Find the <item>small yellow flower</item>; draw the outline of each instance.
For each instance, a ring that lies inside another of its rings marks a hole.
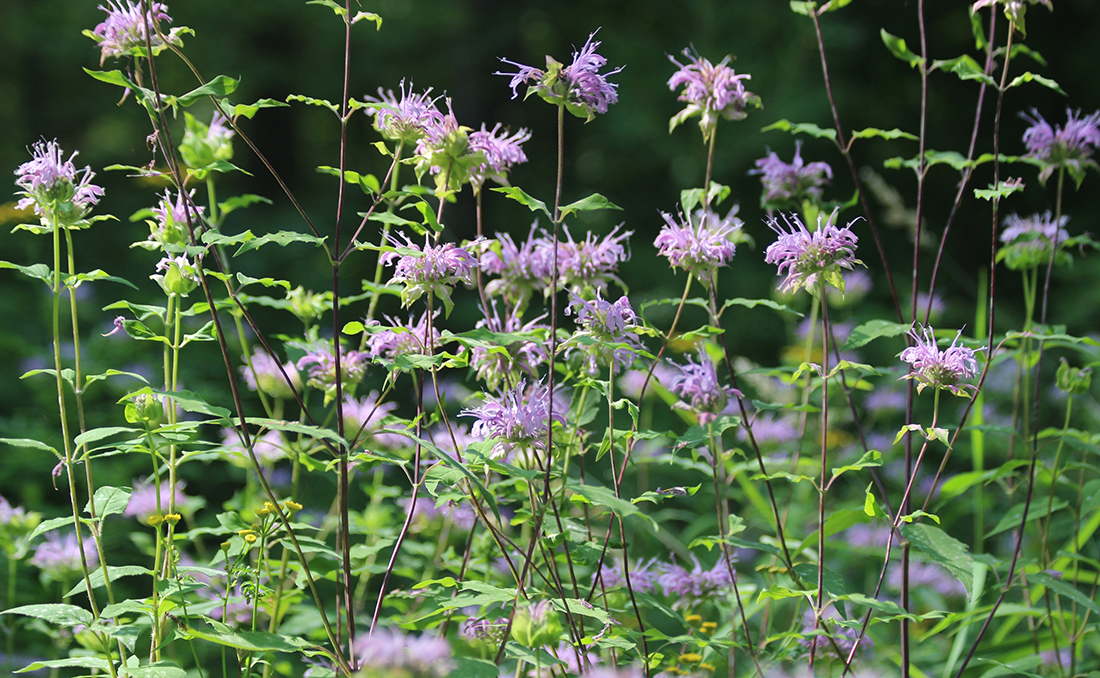
[[[256,534],[250,533],[245,535],[244,536],[244,540],[250,544],[256,542],[258,538]]]
[[[709,622],[704,622],[701,626],[701,631],[708,633],[712,633],[717,627],[717,623],[708,621]]]
[[[686,653],[679,656],[679,661],[685,663],[697,663],[702,661],[702,656],[697,653]]]
[[[149,516],[147,520],[148,524],[152,526],[157,526],[165,520],[165,516],[158,514]]]
[[[238,535],[243,537],[249,534],[253,534],[251,529],[246,529],[244,530],[239,530],[237,533]]]
[[[716,667],[708,663],[704,662],[699,664],[699,670],[707,670],[713,672],[716,670]]]
[[[302,509],[303,505],[288,499],[284,503],[285,508],[289,511],[298,511]]]
[[[702,622],[702,616],[698,614],[690,614],[685,617],[685,621],[689,624],[694,625],[698,624]]]
[[[182,519],[182,515],[177,513],[172,514],[165,514],[163,517],[164,521],[174,525]]]

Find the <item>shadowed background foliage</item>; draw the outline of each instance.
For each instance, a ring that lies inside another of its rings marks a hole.
[[[743,121],[719,125],[714,180],[733,186],[733,197],[757,248],[743,248],[721,284],[723,296],[768,297],[774,290],[772,267],[762,264],[762,249],[772,240],[759,205],[760,180],[746,173],[769,147],[787,161],[794,153],[794,137],[760,129],[780,119],[832,126],[812,23],[777,0],[574,2],[383,0],[362,5],[385,19],[380,32],[366,21],[353,30],[350,94],[359,99],[405,80],[450,98],[461,124],[531,128],[535,137],[524,147],[532,162],[514,169],[512,182],[549,202],[554,194],[554,110],[537,99],[513,99],[498,56],[539,66],[547,53],[563,61],[595,29],[610,66],[627,66],[618,76],[620,102],[590,124],[567,120],[566,202],[598,190],[624,209],[579,220],[572,228],[605,233],[621,220],[632,231],[633,261],[622,270],[636,308],[646,299],[678,295],[684,280],[655,262],[652,240],[662,223],[658,211],[675,211],[680,190],[701,184],[706,153],[693,121],[668,135],[667,120],[681,107],[665,84],[675,68],[667,59],[691,45],[714,62],[729,54],[765,105]],[[128,248],[147,228],[127,217],[155,202],[160,186],[101,169],[112,164],[146,165],[152,158],[144,140],[150,130],[141,108],[80,70],[99,68],[97,47],[80,32],[95,26],[105,14],[89,0],[9,0],[0,27],[0,164],[12,171],[29,157],[25,148],[40,138],[57,139],[68,153],[79,148],[78,165],[90,164],[108,192],[96,211],[120,217],[77,235],[79,265],[129,277],[147,299],[160,294],[152,281],[153,253]],[[206,79],[221,73],[242,80],[235,102],[300,94],[339,101],[343,26],[328,9],[294,0],[177,0],[168,7],[176,22],[197,32],[185,38],[185,52]],[[846,130],[868,126],[917,132],[921,85],[916,73],[887,53],[879,36],[880,27],[918,47],[915,1],[856,1],[822,20],[837,105]],[[1034,6],[1028,14],[1028,46],[1047,59],[1046,67],[1022,57],[1013,74],[1029,69],[1057,80],[1069,99],[1033,83],[1005,96],[1002,150],[1022,154],[1023,111],[1035,106],[1052,124],[1064,121],[1066,105],[1090,112],[1100,107],[1095,70],[1095,36],[1100,10],[1092,0],[1056,0],[1056,13]],[[18,380],[24,370],[43,365],[48,353],[48,295],[44,286],[3,271],[0,310],[0,436],[55,438],[56,398],[49,381]],[[324,109],[298,106],[264,110],[242,125],[294,191],[324,233],[332,231],[336,183],[313,168],[337,163],[338,125]],[[939,288],[951,305],[947,321],[956,327],[973,321],[975,275],[988,259],[989,206],[968,198],[957,221]],[[247,191],[275,200],[231,216],[227,231],[306,230],[263,166],[238,141],[235,162],[252,174],[220,177],[219,199]],[[115,314],[100,308],[132,293],[109,283],[86,286],[83,320],[92,370],[114,366],[156,374],[158,355],[123,339],[99,337]],[[940,73],[930,76],[928,146],[965,152],[977,93],[977,84]],[[1074,295],[1055,295],[1052,315],[1078,333],[1097,326],[1100,282],[1095,262],[1085,259],[1056,275],[1062,285],[1072,275]],[[964,2],[925,2],[930,54],[935,59],[976,53]],[[270,247],[238,264],[247,273],[286,271],[294,283],[325,290],[326,265],[319,249]],[[0,493],[34,505],[49,495],[49,457],[5,454],[0,460]],[[782,320],[759,310],[728,323],[732,351],[772,363],[784,341]],[[879,171],[912,207],[916,182],[909,172],[880,169],[886,157],[915,154],[915,142],[871,140],[855,147],[856,163]],[[0,199],[1,258],[23,265],[48,260],[48,240],[6,232],[17,222],[12,199]],[[925,225],[938,237],[954,196],[958,173],[939,167],[929,177]],[[379,138],[360,114],[350,123],[348,168],[382,174],[386,166],[371,144]],[[852,182],[837,150],[824,140],[806,139],[802,157],[831,163],[836,177],[825,197],[842,202],[853,194]],[[489,228],[525,234],[533,218],[526,209],[490,193],[485,202]],[[1008,168],[1029,185],[1004,208],[1026,214],[1051,207],[1053,192],[1039,187],[1033,167]],[[863,225],[861,254],[878,286],[859,318],[890,317],[881,265]],[[1095,229],[1096,206],[1086,198],[1098,178],[1090,176],[1083,191],[1066,193],[1071,233]],[[450,239],[473,237],[473,203],[467,192],[446,213]],[[168,53],[159,62],[162,90],[181,93],[196,86],[189,72]],[[117,422],[122,412],[112,405],[129,384],[104,386],[88,426]],[[882,230],[895,273],[908,270],[912,251],[905,231]],[[186,379],[196,391],[225,377],[220,359],[214,353]],[[343,271],[349,293],[373,267],[373,257],[366,253]],[[1001,291],[1006,324],[1020,319],[1014,278]],[[991,127],[983,124],[977,152],[991,151]],[[459,308],[454,323],[470,327],[476,318]],[[666,310],[655,309],[649,320],[667,327]],[[351,212],[365,210],[365,197],[352,194]],[[977,172],[974,186],[988,185],[991,169]],[[210,115],[209,103],[192,109],[201,119]],[[293,334],[299,328],[271,325],[269,329]],[[908,272],[898,282],[908,290]]]

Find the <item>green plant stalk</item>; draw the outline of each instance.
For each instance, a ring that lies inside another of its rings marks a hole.
[[[829,326],[828,304],[826,294],[826,283],[823,275],[818,275],[818,299],[821,310],[822,332],[822,375],[821,448],[820,477],[818,489],[819,498],[818,507],[818,562],[816,606],[814,613],[814,631],[820,627],[824,606],[825,514],[827,471],[828,434]],[[813,642],[810,649],[809,668],[812,673],[818,643]]]
[[[7,584],[5,603],[5,607],[9,609],[15,607],[17,571],[17,566],[18,562],[13,553],[8,553]],[[16,626],[14,621],[12,621],[7,633],[6,644],[6,652],[4,665],[7,673],[12,676],[12,670],[14,658],[14,646]]]

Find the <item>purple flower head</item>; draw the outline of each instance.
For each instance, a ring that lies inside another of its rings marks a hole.
[[[634,231],[619,232],[621,223],[602,239],[597,239],[590,231],[581,241],[574,241],[568,228],[564,228],[568,240],[558,244],[558,255],[560,279],[559,284],[567,286],[578,292],[586,288],[606,289],[609,280],[624,286],[617,274],[618,264],[629,259],[629,252],[624,245]],[[549,259],[553,256],[552,243],[548,242],[544,256]],[[548,261],[551,265],[549,269],[552,277],[552,261]]]
[[[730,569],[722,557],[710,570],[704,570],[697,558],[691,555],[694,566],[690,571],[675,562],[660,565],[661,573],[657,581],[666,596],[675,599],[672,608],[677,609],[684,609],[718,596],[725,596],[726,590],[731,586]]]
[[[38,567],[50,579],[63,581],[73,578],[82,572],[81,546],[75,533],[69,532],[62,535],[55,531],[46,533],[45,541],[38,546],[29,562],[33,566]],[[92,536],[85,536],[82,541],[84,560],[90,570],[98,561],[98,554]]]
[[[607,64],[606,59],[595,52],[601,43],[593,40],[596,32],[592,32],[581,50],[572,52],[573,62],[567,67],[550,57],[546,57],[547,68],[543,70],[501,58],[502,62],[519,68],[517,73],[498,72],[494,74],[512,76],[510,86],[513,91],[513,98],[517,97],[519,85],[529,83],[528,95],[535,93],[550,103],[564,106],[573,114],[591,121],[597,113],[606,113],[610,105],[617,102],[617,85],[608,81],[607,77],[622,71],[622,66],[602,74],[598,72]]]
[[[771,412],[760,412],[752,419],[751,428],[753,439],[761,446],[777,446],[794,439],[798,436],[798,422],[789,417],[777,416]],[[737,431],[738,439],[748,441],[748,429],[742,425]]]
[[[333,349],[329,344],[311,351],[297,361],[296,366],[298,370],[308,369],[307,385],[324,391],[326,402],[335,397],[336,372],[336,361]],[[340,364],[344,394],[351,393],[358,382],[362,380],[367,368],[368,354],[355,350],[346,350],[340,352]]]
[[[997,254],[997,261],[1003,261],[1011,270],[1028,270],[1049,263],[1053,248],[1056,252],[1055,261],[1065,258],[1065,254],[1059,257],[1061,248],[1070,237],[1065,227],[1069,220],[1069,216],[1062,215],[1056,222],[1053,218],[1051,212],[1047,211],[1024,218],[1012,213],[1006,217],[1003,223],[1004,228],[999,239],[1005,244]]]
[[[527,129],[521,129],[511,136],[497,123],[491,131],[486,131],[484,123],[479,131],[471,132],[468,136],[468,153],[482,153],[485,161],[469,169],[469,179],[475,193],[479,191],[486,179],[491,178],[503,185],[508,185],[507,174],[513,165],[527,162],[527,157],[520,146],[532,137]]]
[[[498,389],[505,380],[513,384],[517,376],[522,374],[533,378],[537,376],[536,367],[548,360],[548,355],[542,343],[536,340],[519,340],[506,345],[502,344],[495,346],[478,345],[470,348],[470,364],[474,369],[478,380],[482,381],[492,390]],[[498,333],[528,333],[536,331],[549,332],[549,327],[542,323],[546,316],[542,315],[526,323],[522,319],[520,309],[516,308],[502,318],[494,301],[491,316],[478,321],[477,326]]]
[[[78,171],[72,161],[78,153],[73,153],[67,161],[63,160],[62,150],[56,141],[47,142],[43,140],[33,144],[32,159],[21,165],[15,172],[17,178],[15,182],[22,190],[17,193],[23,196],[15,206],[21,210],[33,206],[36,214],[42,218],[43,225],[53,227],[52,219],[56,219],[62,226],[73,225],[81,221],[104,193],[103,188],[90,183],[95,174],[87,167]]]
[[[565,311],[567,315],[575,315],[581,330],[570,341],[567,354],[580,354],[586,357],[588,373],[593,376],[598,375],[600,366],[612,366],[615,371],[631,366],[636,359],[639,343],[636,335],[627,331],[637,326],[637,317],[630,304],[628,297],[623,296],[613,303],[604,300],[597,289],[595,300],[588,301],[570,292],[571,300]]]
[[[487,283],[485,292],[491,296],[501,295],[507,304],[523,310],[535,291],[546,291],[552,272],[553,245],[545,233],[536,238],[537,220],[531,227],[527,238],[517,245],[510,234],[501,234],[496,241],[490,241],[481,260],[482,271],[500,277]]]
[[[23,507],[13,507],[9,501],[4,497],[0,495],[0,526],[7,526],[16,523],[22,522],[26,518],[27,514]]]
[[[143,479],[135,482],[133,491],[123,515],[136,517],[143,523],[151,517],[166,514],[172,512],[171,507],[177,512],[187,503],[188,498],[183,492],[186,483],[178,480],[173,491],[166,479],[157,486],[149,479]]]
[[[822,186],[832,178],[832,170],[826,162],[816,162],[805,164],[800,154],[801,141],[796,141],[796,151],[792,163],[788,164],[780,160],[777,154],[769,149],[766,157],[756,161],[756,169],[749,172],[751,174],[760,174],[764,190],[761,202],[762,207],[785,207],[796,201],[804,199],[819,202],[822,196]]]
[[[204,207],[195,205],[192,199],[195,190],[190,191],[186,196],[181,192],[177,192],[174,199],[167,189],[158,205],[151,209],[156,221],[148,221],[151,233],[149,239],[150,247],[163,248],[164,245],[176,245],[183,246],[189,244],[188,225],[197,226],[202,219],[205,211]]]
[[[732,388],[724,387],[719,383],[714,363],[707,354],[704,348],[700,347],[698,352],[699,362],[695,363],[689,359],[685,366],[677,366],[681,372],[672,379],[670,389],[682,398],[697,415],[700,424],[705,425],[727,409],[731,398],[740,397],[739,392]]]
[[[480,641],[484,641],[493,647],[497,647],[503,639],[504,632],[508,625],[508,619],[471,618],[464,621],[459,633],[468,641],[472,643]]]
[[[365,343],[365,348],[372,359],[394,360],[399,356],[411,354],[429,354],[431,345],[439,340],[440,332],[432,325],[430,335],[429,328],[428,315],[426,311],[415,323],[411,315],[406,323],[389,316],[383,316],[390,326],[383,326],[375,320],[368,324],[370,334]],[[438,310],[433,317],[438,316]]]
[[[476,513],[470,505],[451,500],[443,501],[440,505],[435,498],[427,497],[418,497],[415,503],[414,522],[410,531],[417,532],[426,529],[435,518],[449,519],[454,527],[463,531],[467,531],[472,528],[477,518]],[[400,498],[396,501],[408,514],[410,503],[407,498]]]
[[[638,563],[631,567],[629,574],[631,588],[636,592],[649,593],[655,589],[659,575],[655,568],[656,558],[644,563]],[[621,560],[617,560],[613,565],[603,564],[600,571],[603,585],[606,589],[626,589],[626,578],[624,574]]]
[[[501,458],[514,451],[545,452],[547,433],[550,422],[550,388],[541,382],[534,383],[529,387],[524,379],[516,388],[505,390],[500,397],[487,396],[484,404],[477,408],[464,410],[459,414],[477,419],[471,430],[472,435],[482,440],[495,440],[492,457]],[[555,406],[552,420],[564,425],[565,419],[560,409]]]
[[[392,431],[403,431],[403,427],[382,428],[381,421],[399,406],[394,402],[379,403],[378,399],[379,395],[376,390],[362,398],[345,400],[343,407],[345,434],[349,440],[358,439],[366,449],[377,449],[378,447],[399,448],[408,444],[408,437]]]
[[[424,294],[434,292],[443,302],[448,312],[452,305],[449,288],[459,281],[470,284],[473,270],[477,264],[477,260],[467,250],[450,243],[434,246],[425,244],[423,248],[413,243],[402,233],[406,244],[401,244],[391,233],[388,238],[397,251],[388,251],[382,254],[381,263],[396,267],[390,282],[405,285],[401,295],[403,305],[407,307]]]
[[[669,60],[679,68],[668,81],[669,89],[674,91],[679,87],[684,87],[677,99],[688,105],[670,120],[670,131],[695,115],[700,115],[699,125],[706,142],[717,126],[719,116],[729,120],[741,120],[747,116],[746,107],[751,106],[760,107],[760,98],[745,89],[742,80],[752,79],[748,74],[737,74],[728,65],[732,57],[728,56],[716,65],[694,53],[689,48],[682,51],[689,64],[683,65],[670,55]]]
[[[845,540],[852,546],[857,548],[877,550],[885,548],[888,540],[892,540],[896,547],[899,543],[898,538],[889,525],[863,523],[865,524],[856,524],[844,531]]]
[[[913,345],[902,351],[900,355],[901,360],[911,366],[911,372],[903,378],[916,380],[918,393],[928,386],[940,389],[946,389],[959,396],[968,396],[968,392],[977,390],[973,385],[958,383],[964,379],[974,378],[978,371],[974,350],[956,344],[961,336],[961,329],[949,347],[943,351],[939,350],[931,327],[921,327],[919,333],[917,328],[910,330],[907,335],[913,340]]]
[[[429,634],[419,636],[408,634],[396,628],[381,628],[370,634],[359,635],[354,646],[354,651],[360,673],[363,677],[378,678],[393,676],[406,676],[410,678],[428,678],[445,676],[452,670],[453,664],[450,645],[445,639]]]
[[[744,223],[735,216],[739,206],[735,205],[725,219],[720,219],[715,212],[699,210],[686,219],[682,213],[676,218],[666,213],[660,213],[666,223],[654,241],[659,255],[667,257],[671,265],[693,273],[706,285],[710,284],[714,269],[726,266],[735,254],[736,244]]]
[[[143,50],[146,46],[146,24],[151,30],[148,37],[155,55],[163,50],[167,44],[180,45],[180,33],[188,29],[174,28],[165,35],[159,28],[160,20],[171,24],[172,20],[167,13],[167,6],[159,2],[150,2],[149,11],[143,16],[140,1],[126,0],[125,5],[119,0],[107,0],[107,6],[100,5],[99,9],[108,13],[107,18],[94,29],[91,34],[97,41],[101,49],[101,66],[107,57],[117,57],[132,55],[134,50]]]
[[[627,370],[619,379],[619,387],[626,397],[636,400],[642,396],[642,388],[649,372],[649,366],[640,367],[640,369]],[[656,392],[652,388],[655,383],[668,384],[678,373],[678,369],[665,362],[658,362],[654,368],[650,383],[645,395],[650,396]]]
[[[294,390],[300,391],[302,387],[301,378],[294,364],[290,362],[282,365],[268,354],[263,348],[258,346],[251,358],[251,365],[246,364],[239,368],[242,376],[248,388],[253,391],[260,391],[269,396],[277,398],[290,399],[294,398]],[[286,383],[289,377],[290,384]]]
[[[962,597],[967,595],[966,590],[962,583],[943,567],[932,563],[912,562],[909,566],[909,586],[915,589],[931,589],[944,596],[953,597]],[[902,571],[900,567],[892,567],[886,583],[893,589],[900,590],[902,585]]]
[[[838,227],[831,222],[824,224],[819,213],[817,229],[809,232],[796,213],[782,215],[787,228],[783,228],[774,217],[768,223],[770,228],[778,234],[778,239],[766,248],[765,262],[778,265],[778,273],[786,276],[779,289],[784,293],[793,293],[803,287],[816,295],[819,276],[824,276],[825,281],[843,292],[845,284],[840,269],[851,270],[855,264],[863,264],[854,257],[858,239],[850,228],[854,221],[843,227]]]
[[[366,97],[367,101],[374,102],[374,105],[368,108],[368,114],[374,116],[374,126],[385,138],[405,143],[417,142],[426,135],[428,130],[439,128],[443,123],[443,117],[430,95],[431,88],[419,94],[413,93],[411,82],[406,89],[406,82],[402,80],[399,87],[400,97],[396,96],[393,90],[378,90],[379,97]]]
[[[1079,187],[1087,167],[1098,169],[1098,164],[1090,158],[1100,143],[1100,110],[1082,118],[1080,111],[1067,110],[1067,123],[1060,127],[1053,127],[1033,108],[1030,115],[1023,113],[1019,114],[1031,124],[1022,137],[1027,150],[1027,156],[1041,161],[1044,165],[1039,177],[1044,184],[1056,167],[1063,167],[1068,170]]]

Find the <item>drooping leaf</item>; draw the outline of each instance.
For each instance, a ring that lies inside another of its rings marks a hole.
[[[957,58],[946,60],[938,60],[933,62],[932,69],[936,69],[954,73],[962,80],[978,80],[988,85],[996,86],[996,81],[992,77],[985,73],[982,67],[973,58],[968,55],[963,55]]]
[[[75,605],[53,603],[55,604],[48,604],[27,605],[0,611],[0,614],[16,614],[38,618],[49,623],[67,627],[82,625],[87,626],[93,624],[94,618],[91,612]]]
[[[896,139],[901,138],[915,141],[920,138],[910,133],[902,131],[897,128],[889,130],[884,130],[876,128],[867,128],[859,130],[852,131],[852,139],[879,137],[887,139]]]
[[[949,535],[941,529],[924,523],[905,524],[900,527],[904,538],[933,561],[949,570],[964,586],[969,601],[973,594],[973,561],[965,544]]]
[[[914,68],[920,66],[924,63],[924,59],[908,49],[906,41],[899,37],[891,34],[883,29],[880,29],[880,35],[885,45],[892,55],[901,60],[907,63]]]
[[[807,134],[816,138],[826,138],[835,142],[836,138],[836,129],[824,129],[813,123],[792,123],[784,118],[776,122],[761,129],[762,132],[776,130],[789,132],[793,134]]]
[[[1064,96],[1068,96],[1064,90],[1054,80],[1029,72],[1025,73],[1013,79],[1006,87],[1012,88],[1024,83],[1033,81],[1055,91]]]
[[[50,268],[45,264],[40,263],[29,266],[24,266],[4,261],[0,261],[0,269],[14,269],[27,276],[44,282],[48,285],[52,285],[52,280],[53,274]]]
[[[1087,595],[1068,582],[1057,579],[1046,572],[1041,572],[1028,575],[1028,583],[1042,585],[1063,596],[1088,609],[1094,614],[1100,615],[1100,607],[1091,595]]]
[[[94,501],[97,517],[101,519],[109,515],[120,514],[124,512],[129,502],[132,491],[129,487],[100,486],[94,493]],[[91,515],[91,501],[84,508],[84,512]]]
[[[112,583],[121,577],[152,575],[152,571],[147,568],[140,566],[129,565],[127,566],[107,566],[108,574]],[[102,567],[97,567],[90,572],[89,578],[93,589],[106,587]],[[67,593],[65,597],[69,597],[86,592],[86,584],[83,579]]]

